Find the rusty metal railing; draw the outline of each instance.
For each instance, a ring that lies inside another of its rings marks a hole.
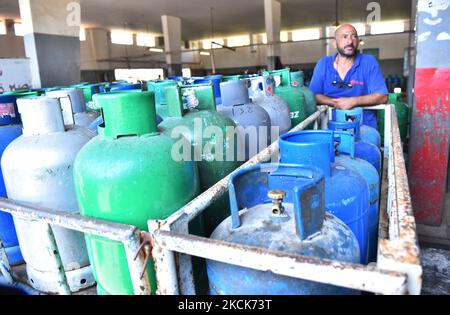
[[[379,247],[377,263],[366,266],[275,252],[258,248],[217,241],[188,234],[188,223],[227,192],[228,176],[165,220],[152,220],[148,221],[149,231],[147,237],[152,240],[152,253],[154,261],[159,294],[183,294],[192,295],[196,293],[194,283],[191,256],[195,256],[259,270],[270,270],[277,274],[380,294],[420,294],[422,269],[420,265],[417,237],[407,182],[407,178],[398,126],[397,118],[394,105],[379,105],[367,109],[385,110],[385,140],[382,191],[386,192],[382,197],[381,204],[386,206],[381,208]],[[268,161],[279,148],[277,141],[245,164],[241,168]],[[326,126],[328,116],[326,107],[319,107],[319,111],[291,131],[299,131],[320,118],[322,127]]]
[[[16,217],[29,220],[38,221],[47,225],[48,229],[46,235],[45,241],[48,252],[52,258],[52,268],[58,276],[58,293],[62,295],[67,295],[71,294],[54,236],[52,230],[51,226],[57,226],[105,238],[111,240],[121,242],[124,246],[131,277],[135,294],[140,295],[151,294],[151,289],[147,274],[141,280],[141,271],[144,270],[144,259],[143,255],[139,255],[135,261],[135,256],[139,249],[140,245],[140,233],[139,229],[133,226],[126,225],[108,222],[59,211],[20,204],[4,198],[0,198],[0,211],[9,213]],[[0,260],[1,272],[11,285],[14,281],[14,276],[10,266],[5,252],[0,247]]]
[[[140,279],[140,271],[144,269],[144,258],[141,254],[136,261],[134,257],[140,246],[140,236],[151,240],[152,249],[158,286],[157,294],[195,294],[191,255],[260,270],[271,270],[277,274],[381,294],[420,294],[422,270],[420,264],[418,243],[399,131],[394,105],[380,105],[369,109],[385,110],[385,136],[384,159],[379,231],[379,247],[377,264],[366,266],[276,252],[188,235],[188,223],[227,192],[228,176],[165,220],[149,220],[149,233],[141,233],[136,227],[87,218],[59,211],[25,206],[0,197],[0,210],[22,218],[40,221],[49,225],[48,241],[49,247],[56,246],[50,224],[124,243],[135,294],[150,294],[151,290],[147,275]],[[319,107],[318,111],[291,131],[302,130],[312,123],[326,130],[328,118],[327,107]],[[278,153],[278,140],[239,169],[270,160],[273,155]],[[9,282],[14,281],[4,250],[0,245],[0,271]],[[63,271],[60,275],[61,284],[59,294],[69,294],[67,281]],[[55,268],[61,265],[57,250],[54,259]]]

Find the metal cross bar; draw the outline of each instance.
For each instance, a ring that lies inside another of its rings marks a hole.
[[[160,294],[194,294],[191,262],[186,259],[192,255],[261,270],[272,270],[264,262],[274,259],[290,259],[294,271],[277,270],[282,274],[309,280],[384,294],[419,294],[421,284],[418,276],[421,272],[418,256],[417,240],[407,184],[407,180],[395,109],[394,105],[378,105],[367,109],[385,110],[385,146],[384,150],[385,166],[389,171],[389,177],[385,183],[389,183],[389,187],[382,187],[390,192],[386,209],[382,209],[382,215],[385,210],[390,216],[388,224],[390,231],[398,231],[398,236],[391,232],[388,240],[379,239],[379,253],[377,267],[347,264],[339,262],[275,253],[261,249],[245,248],[239,245],[213,241],[188,235],[187,223],[224,194],[227,190],[228,176],[163,222],[149,220],[149,231],[154,240],[153,254]],[[240,168],[266,161],[278,148],[277,141]],[[321,116],[327,111],[323,108],[292,131],[301,130]],[[174,253],[179,253],[178,270],[174,260]],[[385,255],[385,247],[398,254]],[[245,253],[252,255],[252,259],[241,259]],[[342,275],[333,268],[337,266],[342,266]],[[328,278],[322,278],[322,267],[325,273],[330,273]],[[402,256],[407,252],[407,257]],[[386,260],[385,256],[391,258]]]
[[[157,230],[154,235],[158,247],[163,247],[167,250],[218,261],[263,271],[269,270],[275,274],[344,287],[359,290],[368,291],[381,294],[403,294],[407,292],[406,286],[407,276],[402,273],[382,270],[374,266],[365,266],[291,254],[255,247],[208,239],[196,236],[179,234],[172,232]],[[166,275],[166,283],[160,283],[160,293],[176,293],[176,282],[170,283]]]
[[[131,277],[135,294],[146,295],[151,293],[150,283],[148,277],[140,278],[140,273],[144,268],[144,258],[141,253],[135,261],[134,258],[140,246],[140,232],[137,227],[115,223],[84,217],[80,215],[71,213],[21,204],[4,198],[0,198],[0,211],[6,212],[21,218],[38,221],[50,225],[54,225],[73,230],[101,237],[120,242],[124,245]],[[58,273],[62,270],[58,267],[61,265],[59,255],[52,255],[55,267]],[[51,227],[47,238],[49,244],[53,244],[52,236]],[[59,293],[67,294],[66,289],[62,288]],[[56,247],[51,252],[57,251]],[[60,274],[62,283],[64,281]]]

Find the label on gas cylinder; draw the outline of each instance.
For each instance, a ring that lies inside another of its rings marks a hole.
[[[0,103],[0,117],[11,116],[9,117],[15,118],[16,116],[15,110],[14,107],[14,103]]]

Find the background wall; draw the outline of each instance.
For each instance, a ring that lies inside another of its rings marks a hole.
[[[83,81],[99,81],[110,80],[115,68],[162,68],[165,62],[165,54],[148,52],[147,48],[134,45],[120,45],[111,43],[108,30],[104,29],[88,29],[86,33],[86,40],[81,42],[81,67]],[[214,49],[214,57],[216,72],[225,74],[240,73],[246,71],[255,72],[266,66],[266,45],[253,45],[245,47],[236,48],[235,52],[225,49]],[[378,48],[381,66],[385,76],[394,74],[403,75],[403,64],[404,50],[409,46],[409,33],[370,36],[362,37],[366,45],[359,47],[363,49]],[[312,40],[300,42],[289,42],[281,44],[281,60],[284,65],[295,69],[312,70],[318,59],[326,54],[326,40]],[[9,34],[0,36],[0,58],[25,58],[25,51],[22,37]],[[198,52],[186,51],[181,54],[185,68],[192,68],[192,75],[202,75],[211,72],[211,56],[200,56]]]

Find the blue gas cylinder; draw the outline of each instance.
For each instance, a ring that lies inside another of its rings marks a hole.
[[[377,255],[378,233],[379,206],[380,186],[380,177],[375,167],[366,161],[355,157],[355,148],[354,135],[348,132],[335,132],[335,142],[338,142],[339,144],[336,150],[336,165],[341,165],[354,171],[361,175],[367,182],[369,189],[369,200],[370,204],[369,215],[369,249],[368,262],[375,262]]]
[[[382,161],[381,152],[379,148],[375,145],[371,143],[362,140],[360,134],[360,125],[357,121],[351,122],[343,122],[329,121],[329,129],[336,131],[348,131],[355,135],[355,156],[368,162],[374,166],[378,172],[379,176],[381,176],[381,169]]]
[[[260,164],[243,169],[230,178],[229,189],[231,216],[221,223],[211,235],[212,239],[268,249],[286,253],[352,263],[358,263],[360,254],[357,240],[349,228],[340,220],[333,215],[325,211],[325,183],[323,171],[315,167],[298,165],[274,164]],[[207,270],[211,295],[293,295],[316,294],[351,294],[356,292],[345,288],[279,275],[269,271],[260,271],[215,261],[207,260]]]
[[[22,134],[22,127],[19,114],[17,109],[16,96],[12,95],[0,95],[0,160],[4,151],[8,145]],[[13,220],[11,215],[0,211],[0,238],[2,241],[9,261],[11,265],[15,265],[23,263],[23,258],[21,254]],[[6,198],[7,197],[2,170],[0,164],[0,197]]]
[[[358,121],[360,126],[360,138],[362,141],[370,143],[376,145],[379,149],[381,146],[381,136],[377,129],[366,125],[364,125],[364,115],[363,110],[360,106],[351,110],[333,110],[333,121],[342,122],[354,121]]]
[[[360,263],[366,263],[368,251],[369,195],[369,189],[366,180],[359,174],[344,166],[335,164],[334,141],[334,131],[316,131],[312,130],[292,133],[287,134],[280,137],[280,158],[282,163],[295,164],[310,165],[318,167],[325,173],[326,183],[325,206],[326,210],[336,216],[349,226],[358,239],[361,254]]]
[[[132,84],[128,83],[122,83],[120,84],[112,85],[110,89],[111,92],[123,91],[134,90],[141,90],[142,88],[142,87],[141,83]]]
[[[220,87],[220,83],[222,82],[223,75],[210,75],[206,77],[208,78],[206,79],[210,79],[214,87],[214,91],[216,98],[216,104],[218,105],[222,104],[221,93]]]

